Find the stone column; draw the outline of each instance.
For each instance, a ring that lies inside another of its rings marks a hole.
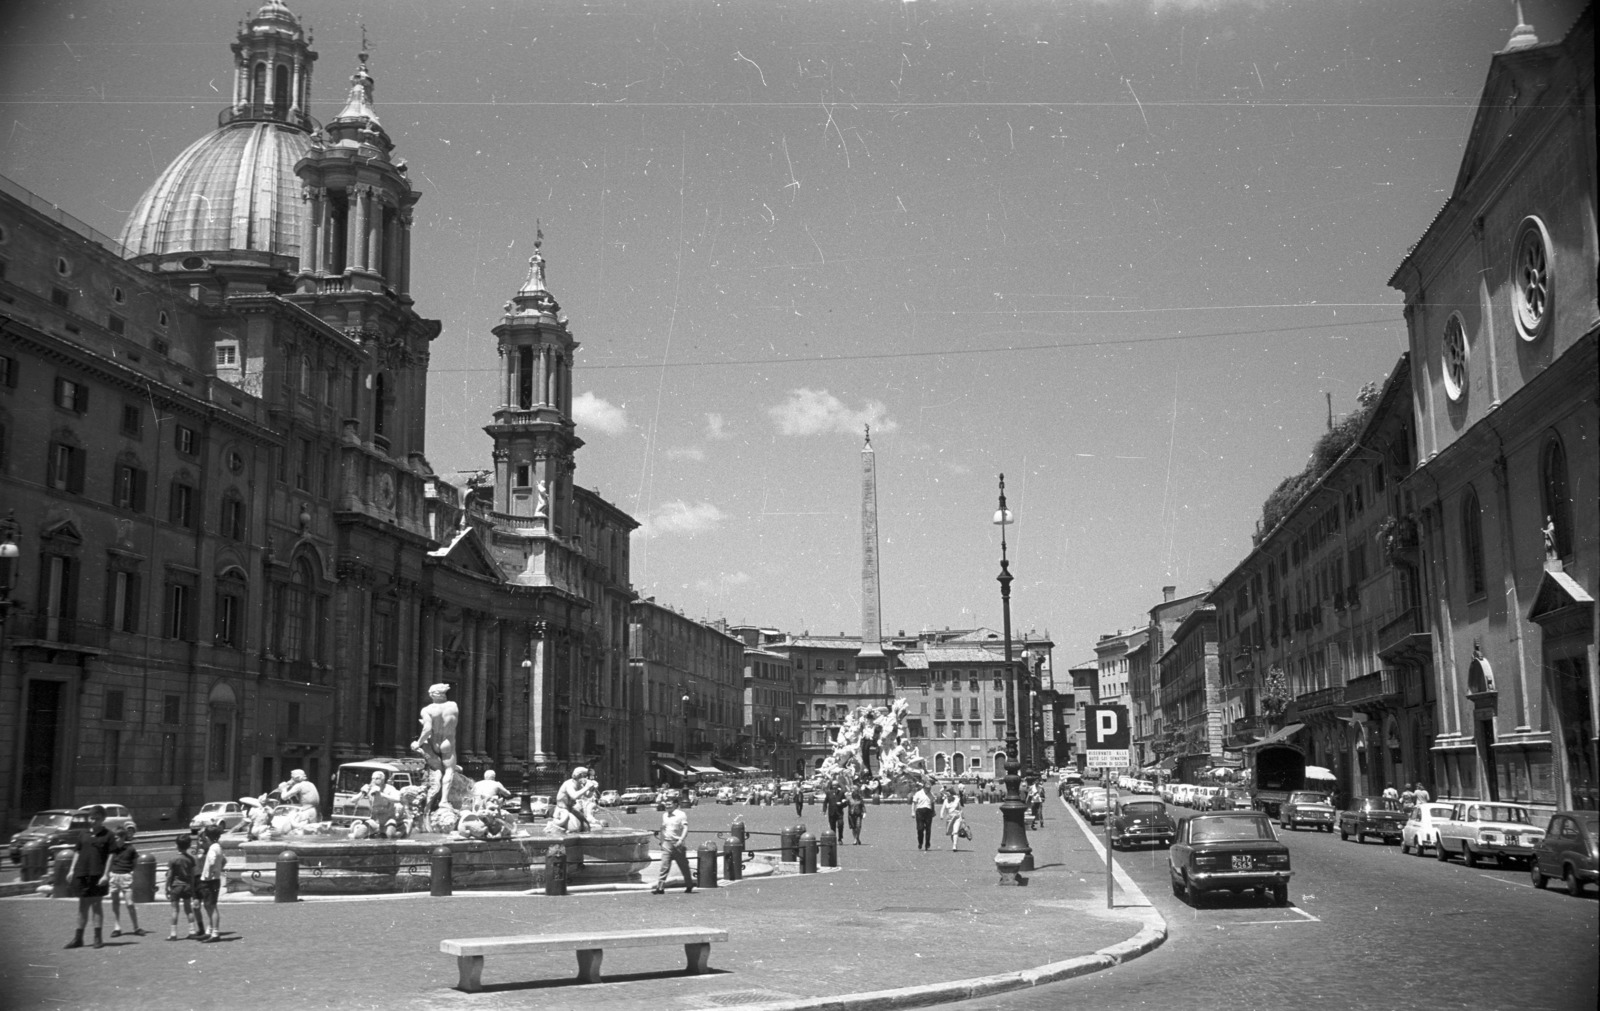
[[[400,223],[399,246],[396,268],[397,277],[393,286],[398,294],[409,294],[411,228],[413,221],[413,212],[410,206],[401,209],[399,217]]]
[[[361,234],[359,230],[361,218],[359,210],[361,186],[351,185],[345,190],[347,211],[346,216],[346,231],[344,270],[347,272],[356,267],[357,251]]]
[[[317,273],[320,269],[320,242],[323,231],[323,206],[325,202],[322,187],[307,187],[305,193],[309,204],[308,223],[308,234],[304,237],[302,245],[301,270],[306,273]]]

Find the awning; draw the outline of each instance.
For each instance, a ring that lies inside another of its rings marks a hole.
[[[678,761],[674,759],[665,757],[658,757],[653,760],[653,764],[662,769],[674,775],[679,776],[685,775],[687,771],[683,765]]]
[[[748,775],[758,774],[762,771],[756,767],[717,759],[713,759],[714,764],[725,773]]]
[[[1298,723],[1292,723],[1257,741],[1243,746],[1240,750],[1254,750],[1270,744],[1281,743],[1285,741],[1303,728],[1304,724]]]
[[[1305,778],[1310,779],[1328,780],[1332,781],[1337,779],[1336,775],[1324,767],[1308,765],[1305,769]]]
[[[724,775],[723,771],[712,766],[697,764],[689,764],[688,770],[700,776],[720,776]]]

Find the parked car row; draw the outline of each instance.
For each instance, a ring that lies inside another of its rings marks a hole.
[[[27,826],[12,836],[9,845],[10,857],[13,863],[20,863],[22,848],[30,842],[43,841],[49,848],[69,844],[76,838],[76,831],[89,827],[89,810],[96,805],[90,804],[74,809],[49,809],[35,813]],[[137,825],[130,811],[122,804],[107,803],[99,805],[106,810],[105,828],[113,832],[120,832],[127,826],[137,833]]]

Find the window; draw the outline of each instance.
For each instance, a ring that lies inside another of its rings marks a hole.
[[[18,365],[14,358],[7,356],[0,356],[0,387],[15,388],[17,384],[18,372]]]
[[[1541,499],[1546,520],[1546,552],[1563,559],[1571,557],[1573,550],[1572,510],[1564,446],[1558,438],[1551,437],[1546,443],[1541,456]]]
[[[230,741],[230,724],[226,721],[214,721],[212,727],[208,760],[208,773],[214,777],[225,777],[229,768]]]
[[[195,516],[196,489],[186,482],[186,478],[179,478],[174,480],[170,488],[169,507],[169,523],[185,528],[192,528]]]
[[[193,610],[194,598],[193,587],[187,582],[175,581],[168,583],[166,591],[166,610],[164,626],[166,637],[173,640],[193,641]]]
[[[140,437],[142,433],[142,410],[138,404],[125,403],[122,408],[121,425],[121,433],[125,436],[136,438]]]
[[[112,497],[113,503],[116,507],[142,513],[145,508],[145,492],[147,480],[147,472],[133,464],[119,463],[114,466]]]
[[[1520,336],[1527,341],[1537,340],[1545,331],[1550,315],[1552,277],[1550,268],[1551,248],[1549,237],[1542,222],[1535,216],[1524,220],[1516,241],[1513,262],[1515,298],[1514,319]]]
[[[121,740],[122,734],[120,729],[105,729],[103,733],[103,763],[104,773],[102,781],[105,785],[119,785],[119,779]]]
[[[298,490],[306,491],[310,490],[310,470],[312,463],[312,445],[310,440],[302,438],[299,443],[295,472],[295,485]]]
[[[237,342],[225,341],[214,344],[215,364],[218,369],[237,369],[239,364],[239,350]]]
[[[72,380],[57,377],[55,384],[55,403],[57,407],[81,414],[87,412],[89,392],[87,387]]]
[[[1446,324],[1441,346],[1441,371],[1446,392],[1450,400],[1459,401],[1465,396],[1467,384],[1468,347],[1460,314],[1452,314]]]
[[[125,693],[121,690],[108,690],[104,696],[102,719],[109,721],[124,721],[124,711]]]
[[[1485,567],[1481,511],[1475,491],[1469,488],[1462,501],[1460,518],[1467,598],[1473,600],[1483,596],[1485,591]]]
[[[942,739],[946,737],[946,725],[943,721],[934,721],[934,737],[938,739]]]
[[[83,490],[83,477],[85,461],[85,453],[81,448],[64,442],[53,442],[48,457],[47,486],[56,490],[74,494],[81,494]]]
[[[138,572],[117,568],[111,572],[108,622],[113,631],[135,633],[139,632],[140,576]]]
[[[221,502],[219,530],[222,537],[236,541],[244,541],[246,534],[244,502],[236,493],[229,491]]]
[[[181,695],[169,694],[164,696],[162,724],[175,725],[181,723],[182,699]]]
[[[516,465],[514,483],[516,487],[525,488],[530,486],[531,469],[527,463]]]
[[[238,649],[243,643],[244,598],[242,585],[233,579],[220,583],[216,598],[214,644]]]
[[[175,430],[175,447],[178,452],[185,455],[192,456],[196,453],[197,443],[197,436],[195,430],[183,425],[176,425]]]
[[[66,309],[70,307],[70,297],[68,292],[60,287],[52,286],[51,291],[51,298],[52,304],[59,308]]]

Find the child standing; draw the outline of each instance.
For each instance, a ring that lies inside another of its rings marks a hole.
[[[206,827],[205,834],[208,844],[200,875],[198,891],[202,906],[202,924],[205,931],[200,940],[204,942],[213,942],[221,940],[220,921],[218,902],[227,861],[220,844],[222,826],[214,824]]]
[[[182,834],[174,839],[178,854],[169,864],[167,869],[166,888],[171,905],[171,930],[168,941],[180,940],[177,930],[180,902],[189,928],[187,936],[193,938],[203,936],[192,902],[195,882],[196,866],[194,857],[190,854],[191,836]]]
[[[113,920],[112,938],[123,934],[120,923],[121,904],[125,897],[133,935],[141,936],[145,933],[139,926],[133,890],[133,872],[137,863],[138,853],[133,844],[134,830],[133,825],[125,825],[120,829],[121,846],[112,854],[109,866],[109,883]]]

